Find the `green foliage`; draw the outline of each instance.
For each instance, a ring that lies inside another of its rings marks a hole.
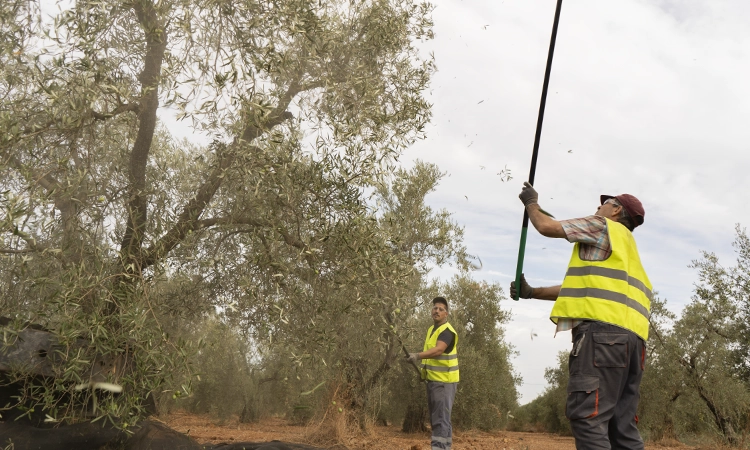
[[[459,228],[444,215],[428,212],[397,228],[381,223],[367,194],[387,185],[401,151],[421,136],[431,113],[423,94],[434,68],[432,60],[420,58],[415,42],[431,38],[430,4],[417,0],[235,2],[141,1],[79,1],[50,12],[34,1],[11,1],[0,4],[0,124],[0,227],[0,308],[16,320],[2,331],[13,334],[25,320],[43,324],[59,337],[67,358],[57,383],[27,395],[61,418],[80,419],[82,412],[56,405],[52,394],[70,391],[73,382],[86,380],[87,363],[97,354],[130,356],[135,369],[117,380],[129,393],[108,403],[101,413],[115,420],[136,421],[150,392],[189,392],[189,345],[178,340],[182,328],[219,309],[227,326],[244,331],[240,342],[256,344],[311,378],[307,391],[328,375],[323,369],[353,352],[365,354],[376,341],[379,363],[365,380],[377,379],[396,353],[388,322],[419,284],[421,263],[465,260]],[[157,123],[157,109],[168,105],[215,141],[205,148],[174,138]],[[405,249],[394,244],[407,226],[425,228]],[[413,178],[430,190],[430,169],[418,169]],[[88,343],[83,353],[71,355],[72,343],[82,336]],[[358,396],[375,384],[367,381]],[[354,327],[352,316],[364,321]]]
[[[419,162],[409,172],[395,167],[401,151],[423,136],[431,107],[422,95],[435,68],[432,60],[421,58],[416,41],[432,38],[431,5],[420,0],[196,2],[192,0],[140,1],[78,1],[51,14],[36,1],[4,1],[0,7],[0,130],[0,171],[0,308],[16,320],[2,330],[9,337],[28,321],[44,324],[59,340],[65,356],[61,374],[41,390],[29,387],[27,397],[59,419],[82,420],[83,412],[56,399],[87,378],[88,364],[98,355],[128,355],[129,371],[110,377],[125,387],[126,394],[101,403],[97,414],[126,426],[144,415],[148,396],[167,406],[173,402],[226,418],[235,413],[250,421],[265,414],[286,413],[308,419],[337,401],[364,425],[363,415],[404,409],[397,391],[416,388],[412,373],[399,363],[402,341],[421,348],[426,294],[439,290],[454,298],[454,322],[461,335],[465,373],[455,417],[464,427],[501,427],[516,404],[518,379],[509,362],[512,352],[501,331],[510,316],[499,308],[500,287],[469,281],[470,258],[462,242],[463,232],[446,210],[435,211],[424,203],[443,175],[435,165]],[[167,106],[214,141],[205,147],[174,137],[157,123],[157,108]],[[464,274],[448,285],[423,286],[430,267],[454,263]]]
[[[734,295],[737,284],[734,278],[744,263],[740,262],[737,267],[729,270],[722,267],[714,254],[704,252],[703,258],[692,263],[698,272],[698,280],[692,300],[685,308],[670,330],[661,329],[656,324],[652,327],[654,334],[651,366],[656,374],[661,376],[659,387],[664,392],[654,397],[654,403],[647,406],[655,413],[654,435],[658,436],[674,434],[678,436],[686,434],[714,433],[726,443],[737,445],[741,439],[740,435],[750,408],[750,389],[736,368],[736,351],[740,342],[742,317],[739,313],[743,303]],[[738,241],[742,241],[743,233],[738,229]]]
[[[565,411],[567,396],[567,385],[569,377],[568,370],[568,352],[560,352],[558,355],[557,366],[545,369],[545,376],[548,386],[543,393],[531,402],[520,407],[513,412],[514,418],[510,425],[511,430],[522,431],[541,431],[569,435],[571,432],[568,420],[565,415]]]
[[[417,160],[414,168],[409,171],[398,169],[391,185],[379,185],[376,198],[377,209],[383,212],[380,222],[382,227],[391,234],[391,244],[409,256],[421,272],[427,272],[432,265],[439,266],[450,262],[449,258],[454,258],[460,269],[468,271],[471,267],[469,261],[471,257],[463,246],[463,230],[450,220],[450,213],[445,209],[435,212],[425,202],[426,196],[435,189],[439,181],[444,175],[436,165]]]
[[[367,325],[367,317],[348,316],[354,327],[338,331],[350,339],[336,340],[336,346],[330,349],[318,348],[303,356],[290,350],[291,339],[273,343],[244,343],[224,324],[211,320],[196,329],[196,335],[205,335],[206,345],[194,361],[201,378],[187,404],[193,411],[214,413],[218,417],[247,414],[254,418],[279,414],[303,423],[325,413],[333,404],[353,413],[361,410],[360,420],[399,423],[410,403],[426,404],[425,388],[414,368],[404,362],[400,346],[387,371],[383,369],[383,350],[377,350],[384,340],[382,328]],[[509,362],[514,352],[503,336],[503,325],[509,321],[511,315],[500,307],[502,289],[498,286],[475,281],[464,275],[453,279],[450,283],[429,285],[413,296],[414,308],[400,310],[397,332],[401,334],[407,347],[411,349],[422,348],[423,333],[430,324],[429,311],[430,299],[439,293],[451,299],[451,322],[459,334],[462,375],[453,415],[455,426],[465,428],[495,429],[507,426],[509,412],[517,407],[517,386],[519,379]]]
[[[191,396],[186,399],[181,399],[173,406],[184,406],[197,413],[210,414],[223,420],[241,412],[247,402],[246,398],[252,389],[251,367],[249,361],[252,357],[251,349],[237,336],[236,332],[221,322],[215,317],[210,317],[196,325],[196,329],[192,331],[193,336],[201,336],[203,345],[192,359],[192,364],[198,378]]]
[[[411,323],[424,302],[424,294],[420,290],[422,274],[418,267],[451,260],[466,267],[465,250],[460,240],[462,231],[443,210],[436,214],[424,204],[424,196],[434,188],[441,175],[433,166],[420,162],[411,172],[400,171],[395,174],[393,186],[420,185],[420,189],[407,189],[409,195],[381,186],[380,195],[389,197],[389,202],[382,202],[368,219],[350,223],[345,231],[333,233],[319,245],[319,256],[329,251],[333,254],[313,278],[304,279],[305,273],[292,268],[284,274],[276,284],[253,286],[249,293],[243,282],[246,272],[242,266],[223,272],[222,295],[228,298],[222,319],[245,331],[245,338],[257,351],[256,379],[269,379],[264,390],[275,392],[274,399],[289,416],[304,418],[316,413],[330,401],[336,401],[360,414],[378,414],[378,410],[389,408],[385,398],[390,373],[402,351],[398,335],[408,342]],[[407,202],[414,212],[397,221],[392,220]],[[491,310],[484,315],[506,322],[507,315]],[[486,302],[499,300],[498,293],[486,287]],[[314,395],[302,395],[324,382],[325,389],[315,390]],[[254,314],[249,316],[243,313],[245,307],[254,306]],[[445,230],[449,230],[451,238],[435,239]],[[499,332],[492,330],[487,339],[499,336]],[[500,362],[508,362],[504,354],[499,354]],[[398,368],[395,377],[403,375]]]
[[[745,229],[737,225],[736,230],[737,235],[734,244],[738,255],[736,266],[730,270],[731,284],[731,292],[738,309],[737,326],[736,330],[737,336],[736,347],[732,350],[734,366],[745,383],[750,385],[750,258],[750,240]]]

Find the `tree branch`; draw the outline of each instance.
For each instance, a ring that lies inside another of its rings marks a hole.
[[[28,183],[40,186],[49,193],[53,200],[54,207],[59,210],[62,222],[63,234],[63,242],[66,243],[74,242],[76,240],[74,236],[76,227],[77,213],[78,215],[76,201],[68,191],[48,172],[42,172],[34,168],[23,164],[19,159],[12,155],[8,155],[7,160],[9,164],[21,173]],[[26,241],[35,252],[43,251],[45,249],[37,244],[33,237],[18,234],[14,233]],[[62,247],[67,247],[64,243]]]
[[[219,164],[203,183],[198,192],[183,209],[175,225],[163,236],[146,251],[145,256],[140,263],[141,269],[150,266],[163,258],[184,239],[189,231],[206,228],[219,223],[211,221],[216,219],[197,221],[224,180],[224,172],[230,168],[236,159],[234,152],[226,151],[220,157]],[[250,143],[264,132],[273,128],[294,116],[286,110],[292,100],[302,89],[296,80],[289,87],[279,100],[278,104],[269,115],[263,125],[247,124],[240,137],[239,142],[235,141],[234,145],[239,145],[243,142]],[[280,228],[276,230],[287,244],[302,249],[307,248],[306,244],[293,236],[285,230]],[[269,223],[262,223],[249,218],[242,219],[231,219],[237,224],[272,227]],[[259,147],[252,146],[256,151]]]
[[[24,241],[28,245],[29,249],[19,250],[10,249],[4,250],[0,250],[0,253],[21,253],[42,252],[47,248],[38,244],[36,239],[31,235],[20,230],[14,225],[6,222],[4,227],[6,232],[18,237]]]
[[[37,184],[46,190],[56,198],[55,205],[59,210],[61,205],[58,205],[58,201],[59,195],[53,195],[60,192],[60,185],[58,181],[48,173],[38,173],[38,171],[25,165],[13,155],[7,155],[7,160],[10,165],[15,168],[30,182]]]
[[[182,241],[189,232],[219,224],[219,221],[229,221],[224,223],[242,224],[260,227],[274,228],[282,237],[287,244],[296,248],[305,249],[307,245],[282,228],[274,227],[270,223],[260,221],[247,217],[240,219],[232,218],[198,220],[224,180],[224,174],[232,165],[236,159],[233,151],[228,151],[221,154],[218,165],[199,188],[196,194],[183,209],[176,224],[163,236],[145,251],[145,255],[140,262],[140,268],[148,267],[163,258]],[[277,105],[266,118],[262,125],[248,123],[240,136],[239,141],[235,140],[233,146],[239,145],[243,142],[248,144],[265,132],[293,117],[291,113],[286,110],[292,100],[303,88],[297,80],[292,82],[286,91],[281,97]],[[307,84],[304,89],[318,87],[314,84]],[[250,148],[257,150],[256,146]]]
[[[240,136],[240,140],[245,142],[250,143],[264,132],[271,129],[289,119],[294,117],[287,109],[292,100],[299,93],[303,91],[298,79],[290,83],[290,85],[285,93],[280,97],[277,105],[269,114],[266,120],[259,124],[248,123]]]
[[[716,327],[705,317],[701,317],[709,331],[713,332],[719,336],[728,340],[729,340],[733,339],[728,335]]]
[[[156,114],[158,106],[158,85],[167,42],[165,26],[160,22],[153,4],[145,0],[133,2],[133,8],[146,36],[146,53],[144,57],[144,67],[138,78],[141,83],[141,100],[138,115],[139,126],[129,160],[129,201],[127,207],[128,220],[121,244],[121,255],[126,268],[131,262],[137,265],[130,271],[138,273],[142,270],[140,256],[147,219],[146,178],[146,167],[156,126]]]
[[[308,244],[293,235],[287,230],[279,225],[275,225],[269,221],[251,218],[247,216],[243,217],[217,217],[198,220],[191,220],[187,217],[181,217],[176,225],[166,234],[149,248],[146,252],[146,256],[143,261],[143,268],[150,266],[166,256],[166,254],[178,245],[190,231],[197,231],[219,225],[246,225],[257,228],[264,228],[271,229],[279,234],[287,245],[303,250],[308,249]],[[186,207],[183,214],[191,208]],[[197,196],[191,202],[196,201]]]
[[[247,225],[259,228],[267,228],[272,229],[281,235],[286,244],[299,249],[307,249],[308,245],[294,236],[285,229],[268,221],[255,219],[248,217],[232,218],[234,217],[223,217],[221,218],[212,218],[201,220],[196,222],[196,230],[210,227],[216,225]]]
[[[30,249],[16,250],[14,249],[0,249],[0,254],[19,254],[34,253],[38,250]]]
[[[100,113],[96,111],[92,110],[91,113],[92,117],[96,120],[103,121],[116,116],[123,113],[132,111],[140,114],[140,103],[132,103],[130,104],[122,104],[120,105],[110,112],[106,113]]]
[[[215,225],[216,223],[205,222],[200,225],[198,219],[220,186],[224,178],[225,171],[229,168],[236,158],[228,153],[220,158],[218,165],[199,188],[196,194],[184,207],[176,223],[169,231],[150,246],[145,252],[145,256],[140,263],[142,268],[148,267],[161,260],[186,237],[188,232]]]

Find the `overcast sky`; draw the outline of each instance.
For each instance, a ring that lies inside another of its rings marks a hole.
[[[541,206],[561,220],[594,214],[600,194],[632,193],[645,204],[645,223],[634,232],[645,269],[660,297],[668,299],[668,307],[678,314],[690,299],[697,276],[688,265],[706,250],[718,254],[725,266],[734,263],[734,224],[750,225],[748,180],[745,172],[749,166],[750,72],[750,3],[738,0],[565,0],[562,9],[535,182]],[[438,68],[428,97],[434,106],[428,138],[407,151],[401,161],[408,167],[416,158],[436,163],[449,174],[428,200],[434,209],[446,208],[465,229],[467,249],[482,259],[484,268],[473,276],[507,287],[515,272],[523,210],[517,196],[528,175],[548,47],[556,0],[434,0],[435,39],[424,46],[425,54],[433,51]],[[502,305],[514,313],[506,335],[518,352],[513,365],[522,378],[521,404],[532,400],[545,389],[544,369],[555,364],[557,353],[570,348],[570,332],[553,337],[555,328],[548,318],[552,303],[538,300],[506,301]],[[530,229],[524,268],[528,281],[535,286],[561,283],[573,245],[566,241],[546,239]],[[433,275],[447,280],[453,275],[449,268],[433,271]],[[186,129],[162,113],[162,117],[173,130]],[[498,173],[509,168],[513,179],[504,183]]]
[[[733,264],[735,256],[732,246],[735,224],[750,225],[747,167],[749,162],[750,76],[750,2],[717,0],[619,0],[565,0],[562,9],[535,181],[542,207],[560,219],[594,214],[600,194],[632,193],[645,204],[645,224],[634,233],[644,265],[655,288],[671,310],[679,312],[690,299],[696,271],[687,266],[705,250],[718,254],[725,266]],[[417,158],[436,163],[449,174],[428,201],[435,208],[447,208],[465,228],[468,250],[482,259],[484,266],[474,278],[500,282],[506,289],[515,272],[523,210],[517,195],[528,176],[541,91],[556,0],[437,0],[434,15],[436,38],[425,46],[434,53],[438,67],[430,96],[435,112],[428,138],[405,153],[405,164]],[[538,300],[506,301],[503,306],[514,311],[507,337],[519,353],[513,364],[524,380],[521,402],[526,404],[544,390],[544,368],[554,365],[557,352],[570,349],[570,332],[553,337],[555,328],[548,318],[552,303]],[[573,246],[566,241],[543,238],[532,229],[529,233],[524,270],[531,285],[560,284]],[[503,183],[497,173],[508,166],[514,179]],[[451,277],[450,270],[439,270],[435,276]]]

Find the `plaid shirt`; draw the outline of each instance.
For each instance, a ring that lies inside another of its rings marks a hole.
[[[611,255],[612,251],[605,218],[591,215],[583,218],[566,220],[560,221],[568,241],[574,243],[580,243],[579,250],[579,256],[582,260],[593,261],[601,261],[606,259]],[[579,324],[582,320],[572,319],[558,319],[555,335],[559,332],[570,330]]]

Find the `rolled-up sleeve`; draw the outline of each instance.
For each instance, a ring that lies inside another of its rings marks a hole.
[[[607,230],[607,223],[604,217],[594,215],[581,218],[565,220],[559,221],[566,235],[568,242],[581,244],[579,255],[583,260],[597,261],[606,259],[611,253],[611,246]]]

